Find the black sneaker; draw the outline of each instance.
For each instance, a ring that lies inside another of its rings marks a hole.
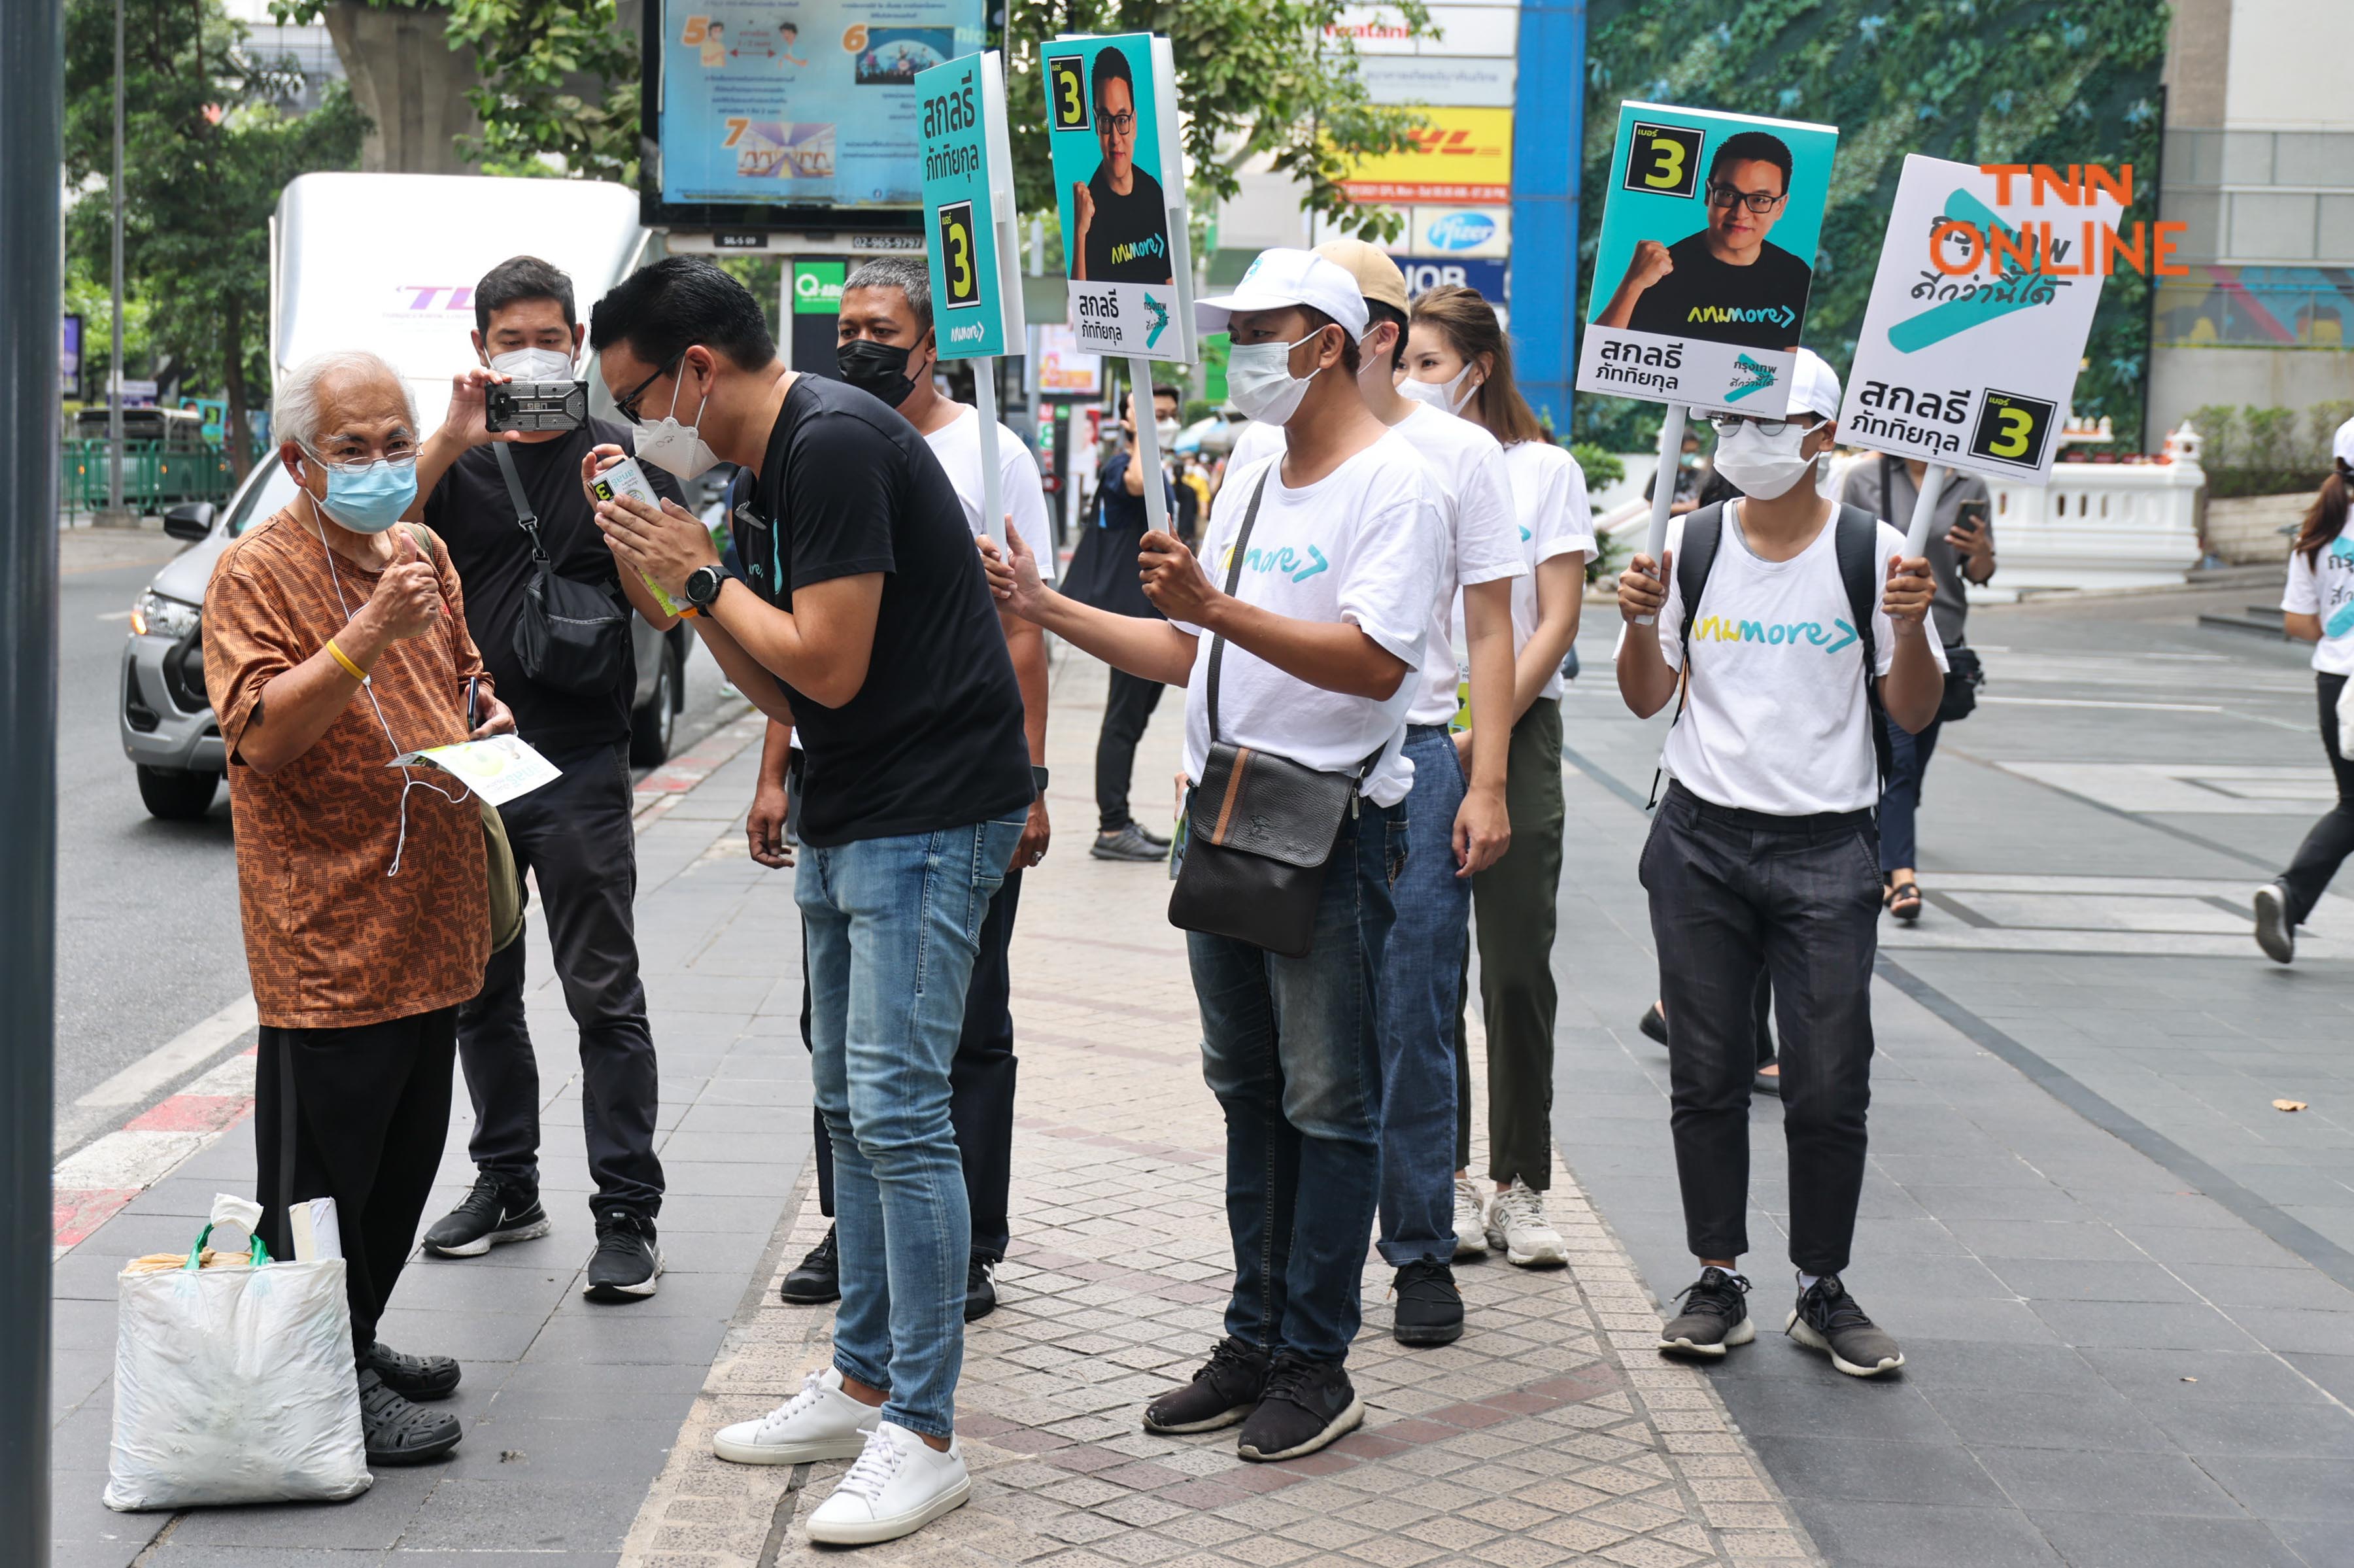
[[[1129,826],[1146,842],[1163,853],[1170,848],[1172,841],[1169,837],[1160,834],[1138,821],[1131,820]]]
[[[1662,1329],[1658,1347],[1663,1353],[1721,1359],[1730,1347],[1748,1344],[1755,1339],[1755,1327],[1746,1311],[1744,1298],[1749,1283],[1714,1266],[1704,1267],[1698,1280],[1678,1296],[1685,1308]]]
[[[480,1175],[466,1200],[429,1228],[423,1239],[423,1251],[442,1257],[477,1256],[488,1252],[493,1245],[547,1236],[552,1225],[535,1192],[513,1188],[500,1177],[486,1172]]]
[[[591,1302],[622,1303],[655,1295],[663,1266],[652,1221],[631,1211],[613,1208],[597,1217],[598,1245],[588,1266],[584,1293]]]
[[[1813,1287],[1800,1293],[1786,1324],[1786,1332],[1803,1345],[1828,1351],[1836,1369],[1850,1376],[1873,1377],[1903,1366],[1904,1359],[1892,1337],[1876,1326],[1847,1293],[1837,1276],[1822,1276]]]
[[[444,1356],[414,1356],[394,1351],[378,1341],[361,1360],[361,1366],[374,1371],[388,1387],[411,1401],[434,1401],[448,1397],[457,1388],[462,1374],[456,1360]]]
[[[1090,850],[1091,856],[1097,859],[1129,862],[1159,862],[1166,858],[1168,845],[1165,840],[1157,844],[1139,824],[1132,821],[1113,832],[1098,832]]]
[[[1638,1031],[1645,1036],[1664,1046],[1668,1044],[1667,1025],[1662,1005],[1656,1001],[1638,1020]]]
[[[2295,927],[2286,916],[2286,895],[2282,884],[2275,883],[2258,887],[2253,898],[2255,937],[2262,950],[2275,962],[2285,965],[2293,963],[2295,953]]]
[[[1144,1429],[1160,1434],[1184,1434],[1221,1428],[1243,1421],[1257,1404],[1270,1375],[1269,1356],[1237,1338],[1228,1337],[1215,1345],[1209,1359],[1189,1384],[1163,1394],[1148,1405],[1144,1417]]]
[[[1278,1353],[1258,1404],[1245,1423],[1236,1449],[1243,1459],[1262,1462],[1289,1459],[1318,1451],[1363,1423],[1364,1408],[1341,1362],[1310,1362],[1288,1352]]]
[[[831,1225],[822,1241],[808,1252],[798,1265],[785,1274],[779,1287],[779,1298],[786,1304],[826,1304],[839,1299],[839,1265],[836,1231]]]
[[[463,1429],[455,1414],[420,1405],[389,1386],[371,1365],[358,1370],[358,1382],[366,1458],[370,1466],[405,1466],[427,1463],[447,1455],[461,1440]]]
[[[1782,1096],[1781,1074],[1777,1071],[1770,1074],[1765,1071],[1762,1065],[1753,1076],[1753,1093],[1778,1098]],[[1763,1065],[1776,1065],[1770,1062]]]
[[[1450,1343],[1462,1337],[1465,1308],[1448,1263],[1427,1257],[1414,1260],[1397,1269],[1394,1281],[1394,1337],[1404,1345],[1437,1345]]]
[[[993,1280],[994,1261],[976,1255],[970,1259],[963,1317],[965,1321],[971,1322],[985,1317],[994,1310],[998,1304]]]

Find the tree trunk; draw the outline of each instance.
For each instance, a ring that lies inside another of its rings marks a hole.
[[[243,302],[232,294],[225,302],[222,324],[223,383],[227,407],[224,437],[235,481],[241,484],[251,468],[250,439],[247,424],[247,389],[245,375],[243,332]]]
[[[451,13],[443,6],[374,9],[357,0],[337,0],[327,7],[324,20],[346,74],[355,102],[372,123],[362,148],[362,171],[430,174],[470,174],[475,169],[458,155],[457,138],[480,133],[480,124],[466,93],[479,79],[472,49],[450,49],[445,37]]]

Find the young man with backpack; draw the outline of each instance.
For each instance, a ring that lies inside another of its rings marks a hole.
[[[1904,1364],[1901,1351],[1843,1289],[1866,1154],[1872,1032],[1869,1004],[1882,887],[1873,809],[1887,764],[1880,712],[1914,734],[1934,720],[1945,684],[1943,650],[1925,628],[1935,585],[1925,560],[1903,557],[1903,535],[1863,510],[1832,503],[1814,484],[1818,459],[1832,447],[1840,387],[1819,356],[1798,351],[1787,418],[1719,414],[1717,465],[1744,499],[1702,508],[1671,524],[1663,561],[1638,555],[1618,582],[1624,630],[1616,660],[1623,699],[1642,718],[1684,695],[1661,758],[1670,782],[1640,860],[1666,994],[1673,1134],[1689,1244],[1702,1269],[1659,1341],[1663,1352],[1715,1359],[1755,1336],[1744,1304],[1750,1097],[1755,1061],[1752,1001],[1760,971],[1770,973],[1780,1031],[1793,1265],[1799,1290],[1785,1330],[1852,1376],[1873,1376]]]

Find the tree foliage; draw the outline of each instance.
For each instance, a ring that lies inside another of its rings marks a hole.
[[[2141,0],[1591,0],[1581,203],[1581,268],[1592,268],[1620,101],[1633,99],[1836,124],[1841,134],[1806,324],[1806,341],[1844,374],[1853,353],[1903,156],[1916,153],[1967,163],[2133,165],[2137,200],[2123,222],[2156,221],[2160,130],[2158,72],[2164,58],[2167,10]],[[2107,280],[2073,403],[2079,416],[2109,416],[2122,432],[2139,429],[2147,362],[2149,281],[2127,270]],[[1575,420],[1578,434],[1628,450],[1649,444],[1658,406],[1581,395]]]
[[[256,57],[242,26],[226,17],[218,0],[125,0],[125,265],[127,288],[140,299],[150,352],[170,358],[196,386],[220,388],[231,403],[232,429],[242,429],[245,410],[268,387],[269,219],[283,186],[300,173],[355,167],[365,125],[338,82],[309,114],[294,116],[284,108],[302,86],[289,61]],[[66,177],[79,196],[67,217],[69,270],[77,283],[106,288],[111,270],[113,60],[113,0],[67,0]],[[231,442],[233,461],[244,471],[243,443]]]
[[[1392,238],[1399,220],[1374,208],[1352,207],[1341,186],[1353,156],[1402,151],[1422,121],[1414,110],[1373,103],[1358,72],[1353,43],[1327,32],[1351,8],[1338,0],[1011,0],[1007,14],[1007,91],[1018,204],[1023,211],[1053,210],[1055,203],[1047,144],[1042,47],[1059,33],[1153,32],[1172,41],[1193,202],[1202,211],[1239,191],[1238,170],[1263,154],[1276,171],[1299,181],[1307,207],[1369,238]],[[1429,29],[1429,13],[1419,0],[1385,6],[1416,32]]]
[[[455,0],[449,36],[452,48],[472,46],[484,80],[469,94],[485,130],[466,150],[490,174],[547,174],[546,154],[559,158],[566,175],[635,185],[637,179],[641,53],[638,40],[617,28],[615,0]]]

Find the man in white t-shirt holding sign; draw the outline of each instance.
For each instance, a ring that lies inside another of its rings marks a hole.
[[[1691,513],[1671,524],[1664,563],[1638,555],[1618,583],[1624,628],[1616,662],[1623,698],[1638,717],[1650,717],[1685,691],[1661,762],[1671,781],[1641,857],[1667,1006],[1673,1135],[1689,1239],[1702,1270],[1659,1342],[1663,1352],[1713,1358],[1754,1338],[1738,1258],[1747,1246],[1749,1101],[1755,1058],[1751,999],[1761,970],[1770,974],[1780,1034],[1792,1258],[1800,1290],[1785,1329],[1852,1376],[1875,1376],[1904,1362],[1893,1339],[1871,1321],[1843,1288],[1865,1162],[1872,1032],[1869,1001],[1882,897],[1873,806],[1880,793],[1878,705],[1909,733],[1934,720],[1944,691],[1943,647],[1925,628],[1935,586],[1926,560],[1903,557],[1903,532],[1818,493],[1815,461],[1832,445],[1840,389],[1829,366],[1799,350],[1787,418],[1719,415],[1716,467],[1744,498]]]
[[[951,1066],[951,1112],[965,1177],[972,1228],[964,1314],[970,1322],[995,1307],[994,1272],[1009,1245],[1010,1167],[1016,1074],[1008,954],[1024,869],[1039,864],[1050,842],[1044,768],[1049,674],[1044,635],[1037,626],[1002,611],[1000,618],[1024,705],[1024,726],[1038,793],[1004,882],[991,901],[968,989],[964,1022]],[[872,259],[852,271],[843,290],[837,362],[840,377],[895,407],[919,432],[947,473],[975,539],[1002,533],[983,521],[984,488],[979,412],[938,391],[928,269],[922,254]],[[789,863],[783,842],[790,733],[770,722],[748,828],[754,858],[769,865]],[[1028,537],[1052,539],[1039,470],[1025,443],[999,424],[1000,505]],[[835,1238],[832,1230],[779,1286],[782,1298],[800,1305],[834,1300],[839,1294]],[[823,1213],[834,1214],[832,1147],[823,1118],[815,1118],[814,1150]]]
[[[1291,959],[1230,936],[1188,932],[1189,960],[1202,1015],[1204,1075],[1225,1113],[1228,1206],[1236,1271],[1223,1338],[1193,1382],[1151,1402],[1144,1415],[1148,1430],[1193,1433],[1243,1423],[1236,1451],[1246,1460],[1280,1460],[1316,1451],[1358,1425],[1364,1412],[1343,1365],[1361,1318],[1360,1280],[1381,1178],[1379,1001],[1394,913],[1390,890],[1407,854],[1404,802],[1416,770],[1402,751],[1447,538],[1424,461],[1369,411],[1355,385],[1365,306],[1349,272],[1306,250],[1271,249],[1258,257],[1234,292],[1196,305],[1204,331],[1230,330],[1229,393],[1246,414],[1285,428],[1287,450],[1227,475],[1198,560],[1169,533],[1147,532],[1140,559],[1145,592],[1167,621],[1109,614],[1041,588],[1023,541],[991,574],[1017,611],[1129,673],[1186,687],[1185,768],[1190,779],[1205,777],[1215,689],[1217,740],[1325,773],[1354,774],[1370,760],[1325,864],[1310,952]],[[1251,535],[1237,558],[1235,546],[1248,515]]]
[[[1471,877],[1500,859],[1511,841],[1505,791],[1513,691],[1512,587],[1528,577],[1503,451],[1493,434],[1446,408],[1438,387],[1400,395],[1408,302],[1403,272],[1384,252],[1362,239],[1336,239],[1315,251],[1352,276],[1368,311],[1358,386],[1373,416],[1422,456],[1430,471],[1448,537],[1416,694],[1407,713],[1406,757],[1415,764],[1414,786],[1405,804],[1411,853],[1392,893],[1397,914],[1382,990],[1383,1176],[1377,1248],[1393,1269],[1393,1335],[1404,1344],[1443,1345],[1462,1336],[1465,1309],[1450,1267],[1464,1214],[1455,1180],[1457,1090],[1454,1041],[1471,910]],[[1456,609],[1459,603],[1474,722],[1468,765],[1448,729],[1460,704]],[[1282,428],[1254,420],[1235,443],[1228,474],[1283,449]],[[1556,1234],[1545,1262],[1565,1260]]]

